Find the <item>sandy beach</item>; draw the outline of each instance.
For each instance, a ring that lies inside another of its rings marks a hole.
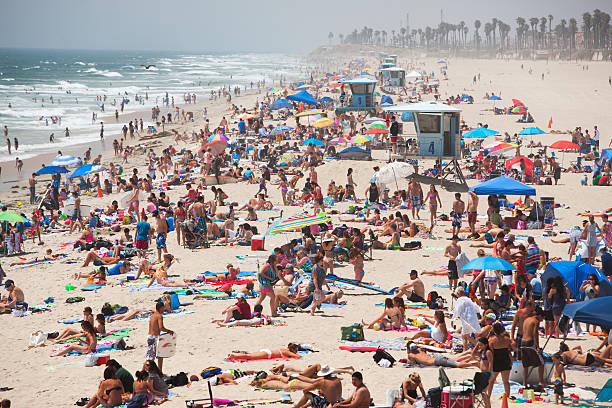
[[[5,257],[1,262],[6,274],[23,290],[29,306],[40,305],[49,297],[56,299],[49,311],[19,318],[1,314],[3,355],[0,359],[0,387],[8,387],[0,395],[13,401],[14,406],[52,405],[70,406],[83,397],[92,397],[102,379],[104,366],[84,367],[84,356],[50,357],[59,344],[28,349],[29,336],[36,331],[53,332],[79,326],[62,324],[57,320],[81,317],[84,306],[90,306],[96,315],[105,303],[124,305],[131,309],[152,308],[164,290],[132,291],[119,283],[125,276],[110,276],[107,285],[95,291],[80,291],[87,283],[73,279],[76,272],[91,272],[94,267],[80,267],[87,252],[74,251],[71,244],[79,237],[78,233],[59,232],[44,235],[42,247],[26,241],[24,258],[42,257],[46,248],[67,256],[63,259],[22,268],[8,266],[19,257]],[[223,359],[234,350],[254,351],[283,348],[290,342],[312,345],[315,352],[285,363],[300,369],[316,363],[333,367],[352,367],[362,373],[375,405],[384,406],[388,389],[397,389],[410,372],[419,372],[426,389],[438,386],[438,367],[405,367],[400,362],[387,369],[374,364],[371,353],[356,353],[340,350],[340,327],[375,319],[384,309],[378,306],[387,296],[361,288],[343,286],[346,306],[323,308],[314,317],[305,312],[281,312],[278,325],[222,328],[210,322],[235,300],[194,300],[185,314],[165,317],[164,325],[178,334],[177,354],[164,362],[165,374],[185,373],[198,376],[202,370],[213,365],[223,369],[268,370],[280,361],[227,362]],[[481,123],[499,131],[515,134],[526,125],[516,122],[516,116],[493,115],[491,101],[482,98],[492,91],[503,99],[496,106],[509,106],[512,98],[523,100],[536,120],[532,125],[546,130],[569,131],[578,126],[591,131],[596,124],[600,130],[602,149],[612,143],[612,117],[609,113],[612,89],[608,84],[612,63],[590,62],[449,59],[446,80],[441,81],[440,98],[466,93],[474,97],[474,105],[459,105],[462,119],[472,128]],[[295,232],[266,236],[264,252],[253,252],[246,246],[215,246],[191,251],[178,244],[175,231],[167,239],[168,251],[178,260],[170,270],[171,280],[193,279],[203,271],[223,272],[228,262],[244,271],[255,271],[272,249],[300,236]],[[439,221],[431,238],[420,238],[422,249],[408,252],[373,250],[373,260],[365,262],[365,281],[374,282],[387,291],[407,281],[411,269],[421,272],[445,266],[444,248],[450,243],[450,221]],[[553,197],[560,207],[555,210],[555,231],[565,232],[585,219],[576,213],[610,208],[610,188],[580,185],[583,174],[563,173],[558,185],[537,185],[537,197]],[[348,168],[353,168],[357,195],[362,200],[375,166],[387,164],[388,152],[376,150],[372,161],[326,160],[317,169],[319,183],[324,191],[331,180],[344,185]],[[50,154],[27,160],[20,179],[9,162],[2,170],[2,200],[9,210],[31,214],[33,208],[27,204],[27,175],[55,157]],[[128,350],[111,350],[108,354],[132,373],[141,369],[145,358],[148,320],[108,322],[107,330],[132,329],[126,339]],[[165,126],[189,135],[205,126],[200,112],[206,105],[212,129],[217,126],[223,116],[230,117],[226,100],[209,101],[206,95],[199,95],[198,103],[184,108],[195,113],[195,122]],[[287,391],[255,390],[246,379],[237,385],[213,386],[213,397],[236,400],[271,399],[270,405],[281,406],[277,400]],[[257,229],[265,232],[270,217],[290,217],[313,209],[282,205],[280,187],[268,183],[268,196],[276,209],[258,212]],[[568,259],[568,244],[554,244],[541,230],[513,231],[522,243],[530,235],[551,258]],[[186,400],[207,397],[206,381],[201,380],[172,390],[174,394],[163,407],[183,407]],[[589,372],[567,369],[567,380],[579,387],[602,388],[611,371]],[[258,184],[239,183],[222,185],[230,200],[243,204],[258,192]],[[452,312],[450,290],[434,284],[447,285],[446,276],[422,275],[426,293],[434,289],[446,299]],[[102,154],[102,164],[119,163],[112,150],[112,140],[121,136],[109,133],[104,144],[92,144],[93,155]],[[144,142],[159,154],[166,146],[197,151],[200,146],[194,142],[176,144],[172,136]],[[82,204],[105,209],[112,200],[119,200],[126,193],[115,193],[99,198],[94,194],[82,196]],[[581,345],[585,351],[599,346],[600,338],[586,334],[567,337],[570,347]],[[148,161],[145,155],[130,156],[124,174],[131,174],[133,168],[146,175]],[[265,93],[232,96],[232,103],[251,110]],[[404,338],[412,333],[365,330],[365,340]],[[445,369],[452,383],[473,378],[476,368]],[[535,135],[532,140],[548,145],[559,140],[572,140],[569,133]],[[330,69],[358,56],[356,49],[347,49],[342,59],[336,55],[325,60]],[[416,58],[419,68],[441,75],[436,58]],[[439,188],[442,205],[438,212],[449,214],[454,194]],[[183,184],[165,191],[174,204],[188,192]],[[345,263],[335,266],[335,273],[348,279],[354,276],[352,265]],[[480,197],[478,225],[486,222],[487,197]],[[103,227],[95,233],[114,242],[121,235]],[[353,391],[349,375],[341,375],[344,398]],[[469,248],[470,241],[459,242],[469,259],[476,258],[476,248]],[[137,117],[150,118],[150,111],[120,116],[120,123]],[[329,208],[343,214],[353,202],[342,201]],[[332,215],[332,224],[365,227],[365,223],[341,222],[338,215]],[[551,339],[545,350],[553,355],[561,340]],[[408,319],[422,313],[431,316],[434,311],[408,309]],[[413,57],[399,54],[399,66],[408,66]],[[575,153],[563,153],[564,165],[576,160]],[[82,155],[86,146],[76,146],[65,153]],[[86,300],[75,304],[66,303],[67,298],[82,295]],[[406,358],[406,351],[390,350],[395,359]],[[501,407],[500,394],[493,394],[492,406]],[[428,224],[429,210],[422,210],[420,219]],[[421,160],[421,169],[432,167],[433,161]],[[292,402],[300,399],[302,391],[292,391]],[[47,182],[48,176],[39,177],[38,190]],[[206,202],[213,198],[210,189],[203,191]],[[366,64],[375,69],[378,61],[371,57]],[[269,302],[263,301],[265,315],[270,312]],[[405,126],[405,136],[413,132],[413,126]],[[408,180],[401,180],[399,189],[407,188]],[[243,259],[237,257],[255,254],[262,256]],[[480,75],[480,82],[472,83],[473,75]],[[71,292],[64,288],[69,284],[77,287]],[[192,296],[181,296],[182,301],[191,301]],[[474,186],[479,181],[470,179],[467,184]],[[524,146],[520,151],[525,155],[530,150]],[[230,129],[239,119],[232,117]],[[317,64],[325,59],[318,53]],[[549,401],[539,406],[553,406]],[[135,224],[128,225],[133,234]],[[385,216],[396,211],[387,209]]]

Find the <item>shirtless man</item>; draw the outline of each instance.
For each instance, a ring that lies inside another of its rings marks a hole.
[[[157,232],[156,240],[156,244],[158,256],[157,262],[161,262],[162,256],[162,252],[168,253],[166,246],[166,241],[168,230],[168,223],[165,217],[162,217],[158,210],[152,213],[155,218],[156,222],[156,234]]]
[[[100,384],[97,392],[84,407],[87,408],[96,407],[100,405],[107,407],[114,407],[122,404],[122,395],[124,392],[123,384],[120,380],[115,378],[115,369],[112,367],[106,367],[104,374],[104,379]]]
[[[539,375],[539,384],[541,388],[544,384],[543,380],[544,370],[544,363],[539,345],[539,327],[541,322],[544,318],[545,313],[540,307],[536,307],[533,315],[525,319],[523,323],[523,335],[521,343],[521,353],[523,368],[523,385],[526,386],[529,373],[531,367],[537,367]]]
[[[361,373],[357,371],[352,374],[352,383],[355,388],[353,394],[347,399],[341,402],[338,402],[331,405],[332,408],[338,408],[342,407],[353,408],[369,408],[371,399],[369,390],[368,389],[363,382],[363,377]],[[313,404],[313,408],[316,408]]]
[[[302,398],[294,405],[294,408],[303,408],[308,406],[308,401],[313,408],[323,408],[342,400],[342,387],[341,380],[334,375],[336,371],[327,365],[325,365],[317,372],[317,376],[321,377],[309,386],[304,389]],[[313,392],[317,390],[317,394]]]
[[[462,217],[465,210],[465,203],[461,199],[461,193],[455,193],[455,200],[453,201],[451,214],[452,218],[452,225],[453,235],[458,235],[461,229]]]
[[[23,290],[15,286],[14,281],[10,279],[3,283],[5,288],[8,292],[8,296],[0,300],[0,314],[6,313],[10,313],[16,306],[25,305]]]
[[[189,212],[192,216],[196,222],[196,227],[195,231],[203,233],[205,235],[207,235],[206,213],[206,209],[203,197],[199,196],[196,200],[190,207]]]
[[[515,340],[516,349],[515,354],[516,359],[519,360],[521,359],[521,347],[523,336],[523,327],[525,320],[533,315],[535,308],[535,303],[532,299],[525,302],[524,306],[517,311],[514,317],[513,322],[511,328],[511,338]]]
[[[418,276],[417,270],[412,269],[410,273],[410,282],[405,283],[398,288],[394,293],[398,296],[407,296],[407,300],[414,302],[425,302],[425,294],[424,285],[422,281]]]
[[[36,178],[35,180],[36,173],[32,173],[32,174],[28,181],[29,185],[30,199],[30,204],[35,204],[35,192]]]
[[[477,220],[477,215],[479,199],[475,192],[471,191],[470,190],[469,194],[467,210],[468,212],[468,222],[472,237],[476,237],[476,231],[475,227]]]
[[[445,257],[449,258],[448,265],[448,271],[449,287],[452,292],[457,286],[458,280],[459,279],[457,266],[455,261],[461,252],[462,251],[460,246],[458,243],[458,239],[459,239],[457,235],[453,235],[451,243],[446,247],[444,255]]]
[[[408,189],[409,198],[411,206],[412,217],[415,218],[415,212],[416,214],[416,218],[420,220],[419,213],[420,209],[422,205],[423,199],[423,192],[420,183],[417,182],[415,177],[413,176],[409,184]]]
[[[156,304],[155,311],[149,321],[149,329],[147,339],[147,350],[145,360],[154,360],[157,356],[157,345],[160,334],[163,331],[173,336],[174,332],[164,327],[163,320],[164,303],[158,302]],[[157,365],[162,372],[163,358],[157,358]]]
[[[71,217],[72,223],[71,222],[70,233],[71,233],[76,229],[77,225],[78,225],[80,229],[83,229],[81,213],[81,207],[80,209],[81,202],[80,197],[79,197],[77,192],[73,192],[72,194],[74,198],[74,209],[73,213]]]

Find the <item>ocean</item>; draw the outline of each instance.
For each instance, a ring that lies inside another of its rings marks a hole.
[[[185,93],[196,93],[198,102],[209,99],[211,89],[217,90],[222,86],[249,88],[265,78],[265,88],[274,86],[272,81],[296,79],[300,73],[299,57],[289,55],[249,53],[233,54],[169,52],[13,49],[0,49],[0,129],[7,125],[13,150],[13,138],[18,138],[20,148],[9,157],[5,137],[0,137],[0,162],[13,160],[17,157],[27,159],[37,154],[59,150],[68,145],[99,140],[100,118],[114,113],[124,99],[128,101],[124,106],[124,113],[139,111],[149,112],[156,104],[161,106],[166,93],[182,108]],[[105,120],[105,134],[118,132],[123,125],[117,122]],[[145,122],[150,121],[150,112],[142,117]],[[92,115],[94,111],[99,118],[92,124]],[[65,127],[70,129],[70,138],[65,137]],[[52,132],[55,138],[53,144],[48,140]],[[141,65],[153,65],[148,70]],[[136,95],[143,98],[140,102]]]

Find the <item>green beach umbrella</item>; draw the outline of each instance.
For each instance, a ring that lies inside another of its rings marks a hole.
[[[7,211],[3,212],[0,212],[0,221],[7,221],[11,223],[25,222],[29,221],[26,218],[15,212],[11,211]]]

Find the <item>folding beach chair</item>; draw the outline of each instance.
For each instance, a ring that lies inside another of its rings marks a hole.
[[[210,381],[207,381],[209,397],[208,398],[187,400],[185,401],[186,405],[187,408],[213,408],[213,396]]]
[[[610,378],[604,385],[597,395],[595,399],[596,402],[612,402],[612,378]]]

